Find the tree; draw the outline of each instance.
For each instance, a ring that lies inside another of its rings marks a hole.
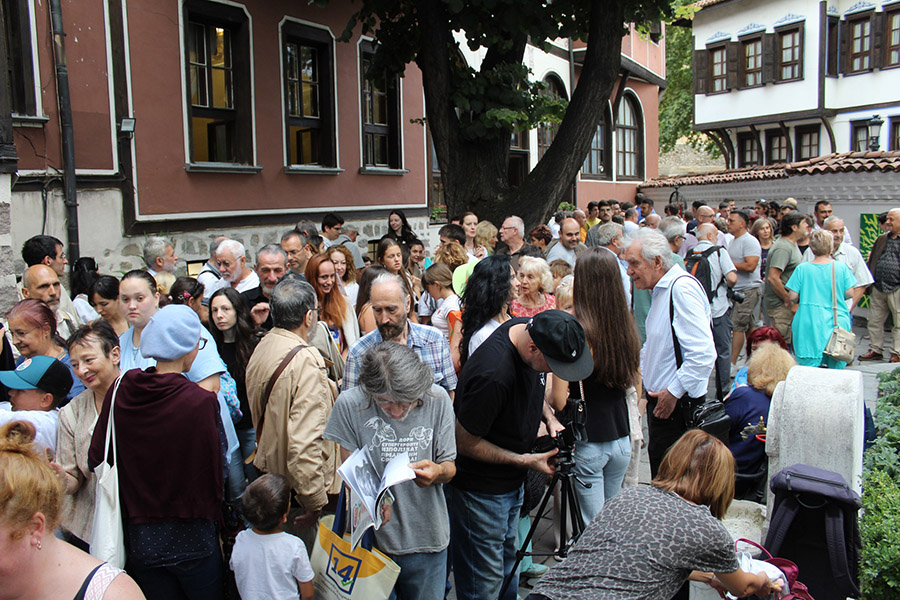
[[[362,0],[360,9],[351,17],[343,37],[347,40],[359,24],[364,34],[373,36],[379,44],[370,69],[402,75],[406,65],[414,61],[422,72],[427,122],[432,135],[450,215],[470,210],[497,223],[510,214],[519,214],[529,225],[546,221],[561,199],[565,198],[583,162],[619,72],[621,44],[626,22],[647,23],[659,20],[671,12],[667,0],[427,0]],[[584,39],[587,43],[581,75],[567,105],[542,94],[544,84],[530,82],[523,60],[526,43],[545,45],[545,41],[560,38]],[[508,183],[509,142],[512,131],[530,129],[541,123],[559,123],[556,138],[518,190]],[[486,53],[478,71],[464,63],[452,32],[463,31],[470,49],[486,48]]]

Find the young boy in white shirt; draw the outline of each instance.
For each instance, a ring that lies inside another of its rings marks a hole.
[[[35,442],[38,446],[46,448],[55,454],[58,425],[58,406],[66,397],[73,383],[73,378],[68,368],[58,360],[48,356],[39,355],[23,361],[14,371],[0,371],[0,381],[9,391],[10,402],[0,402],[0,425],[10,421],[23,420],[32,423],[36,430]]]

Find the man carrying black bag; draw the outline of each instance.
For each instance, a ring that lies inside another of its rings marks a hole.
[[[656,230],[643,228],[628,240],[625,256],[635,288],[652,290],[653,301],[646,322],[647,337],[641,353],[641,363],[643,384],[648,396],[649,445],[648,450],[652,476],[655,477],[665,452],[689,428],[691,415],[705,400],[709,378],[717,356],[710,325],[710,306],[702,285],[673,262],[672,253],[666,238]],[[676,356],[676,340],[679,351]]]

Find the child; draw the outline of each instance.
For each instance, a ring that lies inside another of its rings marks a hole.
[[[313,598],[314,594],[313,580],[314,576],[304,544],[299,538],[283,532],[282,527],[287,520],[290,501],[290,486],[283,476],[275,474],[266,474],[256,480],[246,488],[242,497],[242,506],[245,518],[252,524],[252,530],[244,530],[237,535],[230,562],[242,600],[297,599],[299,586],[299,597],[305,600]]]
[[[36,445],[48,449],[55,455],[58,429],[58,406],[67,396],[73,383],[73,378],[68,368],[60,361],[48,356],[39,355],[23,361],[14,371],[0,371],[0,381],[9,391],[10,402],[0,402],[0,425],[16,420],[29,421],[35,428],[37,433],[35,440]]]

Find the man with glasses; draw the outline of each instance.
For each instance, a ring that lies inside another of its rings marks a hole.
[[[296,229],[292,229],[283,235],[281,241],[281,247],[286,254],[290,270],[294,274],[305,280],[305,269],[308,261],[315,253],[315,252],[308,240],[307,236]]]
[[[697,221],[697,227],[703,224],[710,224],[715,226],[716,215],[716,211],[711,207],[705,205],[698,207],[695,214]],[[684,242],[679,253],[683,258],[700,242],[695,234],[688,231]],[[718,230],[717,239],[717,245],[727,249],[728,243],[724,233]]]
[[[259,278],[253,270],[246,266],[246,250],[242,243],[229,239],[221,242],[216,252],[216,265],[222,276],[223,280],[227,281],[236,291],[243,292],[259,286]]]
[[[510,262],[514,270],[518,271],[518,261],[520,256],[531,256],[539,258],[544,257],[539,248],[525,242],[525,227],[524,222],[519,216],[510,216],[504,220],[499,232],[500,241],[504,243],[507,247],[507,253],[510,257]]]

